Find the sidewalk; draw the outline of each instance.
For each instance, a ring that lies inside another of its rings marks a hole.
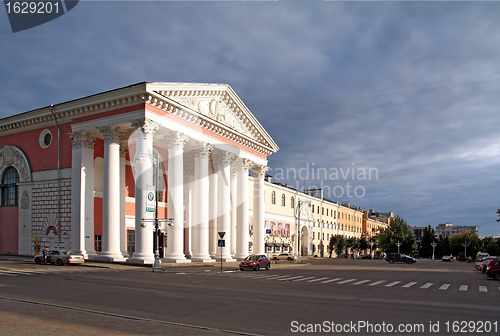
[[[161,265],[164,271],[170,271],[168,270],[178,271],[182,269],[184,271],[202,271],[207,269],[216,271],[221,269],[221,262],[202,263],[204,262],[178,263],[166,263],[163,259]],[[125,269],[152,270],[152,265],[142,265],[122,263],[114,263],[90,260],[86,260],[84,264],[80,265],[80,267],[94,267],[112,269]],[[10,255],[0,255],[0,261],[20,262],[28,264],[33,263],[33,257],[28,256]],[[286,261],[281,261],[276,263],[272,260],[271,264],[271,269],[293,268],[307,265],[307,259],[302,262],[304,263],[298,264]],[[222,269],[226,271],[229,270],[239,270],[239,261],[233,262],[222,262]]]

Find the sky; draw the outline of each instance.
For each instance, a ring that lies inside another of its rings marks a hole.
[[[269,157],[269,173],[275,182],[287,184],[295,188],[324,188],[324,198],[382,212],[392,211],[407,221],[410,226],[424,226],[450,222],[456,225],[478,225],[480,236],[500,236],[500,223],[496,222],[500,187],[500,42],[500,2],[426,1],[333,1],[307,0],[247,1],[81,1],[73,9],[55,20],[21,32],[13,33],[5,10],[0,7],[0,118],[140,82],[181,82],[226,83],[231,86],[279,146],[280,150]]]

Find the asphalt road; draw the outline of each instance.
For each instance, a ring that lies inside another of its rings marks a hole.
[[[325,334],[348,335],[500,335],[500,282],[488,278],[473,269],[473,265],[459,262],[446,263],[424,259],[415,264],[391,264],[377,260],[328,259],[309,259],[305,265],[297,265],[284,262],[273,264],[270,271],[240,272],[234,264],[225,264],[222,274],[217,265],[201,267],[167,267],[164,273],[153,273],[149,268],[135,267],[102,268],[88,267],[62,267],[17,263],[0,264],[0,298],[19,300],[7,302],[27,305],[35,301],[38,306],[64,309],[96,316],[145,323],[164,323],[168,327],[186,325],[182,335],[199,335],[215,333],[241,333],[266,335]],[[152,327],[135,333],[132,329],[117,329],[115,334],[172,334]],[[83,323],[91,324],[98,320],[89,316]],[[1,272],[10,269],[12,276]]]

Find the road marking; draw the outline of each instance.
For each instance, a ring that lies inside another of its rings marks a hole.
[[[336,283],[338,284],[343,284],[351,282],[356,280],[358,279],[347,279],[349,280],[345,280],[338,282]]]
[[[342,280],[342,278],[334,278],[336,279],[325,280],[327,281],[323,281],[320,283],[328,283],[340,280]],[[499,288],[500,290],[500,287]]]
[[[392,282],[388,284],[385,285],[385,287],[390,287],[394,286],[402,281],[395,281],[393,282]]]
[[[307,278],[303,278],[292,280],[293,281],[302,281],[316,278],[314,277],[305,277]]]
[[[426,289],[427,289],[433,285],[433,283],[427,283],[422,286],[419,288]]]
[[[384,282],[386,281],[384,280],[381,280],[377,281],[368,285],[369,286],[375,286]]]
[[[17,276],[18,274],[12,272],[1,270],[0,269],[0,273],[1,275],[12,276]]]
[[[488,290],[486,286],[479,286],[479,292],[483,292],[484,293],[488,292]]]
[[[449,288],[450,284],[444,284],[438,289],[441,290],[447,290]]]
[[[353,285],[359,285],[370,281],[372,280],[363,280],[353,283]]]
[[[319,278],[306,281],[308,282],[315,282],[328,279],[327,277],[322,277],[324,278]]]
[[[272,278],[268,278],[265,280],[270,280],[268,279],[274,280],[282,278],[286,278],[291,276],[289,275],[285,275],[281,276],[277,276]]]
[[[408,284],[401,286],[404,288],[409,288],[416,284],[418,282],[411,282],[407,283]]]
[[[459,291],[467,291],[468,289],[468,285],[461,285],[459,289]]]
[[[303,278],[303,276],[288,276],[290,277],[278,279],[278,281],[287,281],[300,278]]]

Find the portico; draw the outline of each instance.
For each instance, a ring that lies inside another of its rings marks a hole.
[[[264,179],[267,163],[267,156],[278,150],[277,146],[251,113],[228,85],[161,83],[143,83],[104,94],[99,103],[87,104],[96,108],[80,107],[81,111],[93,111],[88,117],[71,123],[72,154],[71,175],[71,248],[83,253],[89,258],[144,264],[154,263],[153,242],[154,225],[151,220],[154,214],[148,206],[148,194],[155,192],[160,201],[159,217],[172,218],[172,226],[161,225],[160,230],[166,234],[166,248],[163,256],[167,262],[179,263],[195,261],[214,262],[215,258],[229,261],[246,257],[249,249],[249,172],[253,171],[254,195],[254,226],[253,253],[264,253],[265,234],[264,221]],[[102,251],[95,251],[94,230],[101,230],[94,222],[95,206],[102,204],[102,213],[96,214],[95,219],[102,223]],[[135,251],[128,256],[125,237],[133,230]],[[215,232],[225,232],[225,247],[217,247]],[[95,113],[103,107],[125,105],[126,106]],[[102,153],[102,164],[98,164],[98,155]]]

